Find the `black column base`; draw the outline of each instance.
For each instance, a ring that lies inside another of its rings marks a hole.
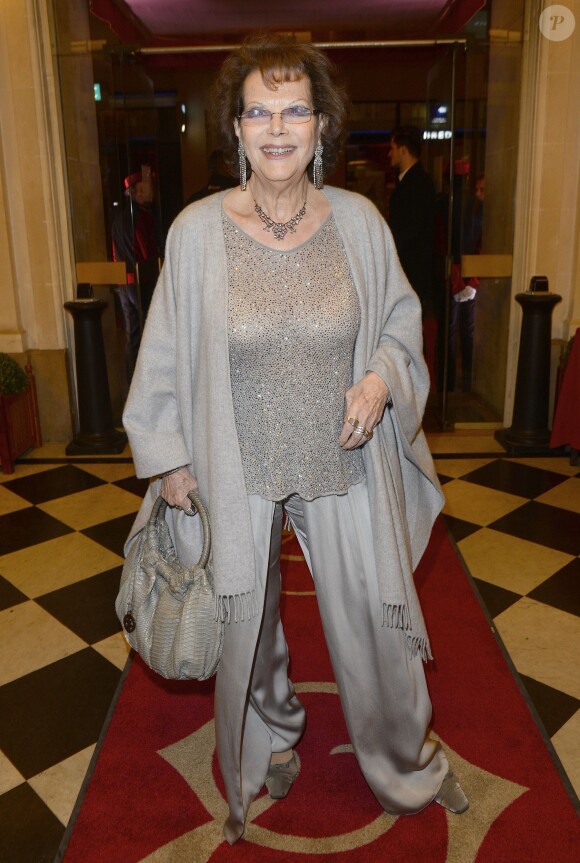
[[[510,428],[498,430],[494,432],[494,437],[506,450],[509,456],[558,456],[562,455],[562,448],[551,448],[549,444],[549,436],[546,442],[542,441],[541,436],[534,439],[526,440],[524,436],[520,436]]]
[[[113,429],[111,431],[103,434],[90,433],[80,434],[76,435],[72,441],[68,444],[65,451],[67,455],[95,455],[118,454],[123,451],[128,441],[127,436],[124,432]]]

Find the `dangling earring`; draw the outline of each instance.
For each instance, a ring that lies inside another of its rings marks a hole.
[[[242,192],[246,190],[247,180],[247,176],[246,172],[247,168],[246,159],[245,149],[242,141],[239,140],[238,146],[239,168],[240,184]]]
[[[313,182],[316,189],[322,189],[324,180],[323,175],[323,161],[322,163],[323,146],[319,138],[315,151],[313,166]]]

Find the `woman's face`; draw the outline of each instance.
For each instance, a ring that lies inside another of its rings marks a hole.
[[[247,111],[254,107],[264,108],[273,113],[271,119],[266,123],[255,125],[243,120],[234,122],[236,135],[242,140],[253,171],[262,182],[277,183],[299,182],[303,177],[309,164],[313,157],[318,137],[319,118],[314,114],[308,122],[286,124],[278,112],[290,106],[300,105],[313,109],[310,82],[305,76],[295,81],[281,82],[274,90],[265,85],[260,70],[255,70],[246,77],[243,90],[244,100],[243,110]]]

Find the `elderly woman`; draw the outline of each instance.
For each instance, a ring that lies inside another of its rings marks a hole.
[[[226,623],[224,648],[215,688],[216,743],[229,806],[224,833],[231,844],[242,835],[248,808],[265,784],[274,799],[286,796],[301,767],[296,748],[305,727],[305,712],[287,675],[288,653],[279,612],[281,536],[284,512],[295,530],[314,579],[322,621],[349,733],[360,768],[383,809],[394,814],[415,814],[434,801],[457,813],[469,806],[438,742],[427,733],[432,711],[421,660],[430,657],[428,638],[412,577],[443,499],[420,423],[429,385],[422,354],[420,305],[402,272],[389,230],[374,206],[359,195],[323,186],[323,175],[334,167],[345,131],[347,101],[328,58],[315,47],[270,34],[247,39],[222,65],[211,103],[222,133],[224,149],[239,166],[240,186],[188,206],[171,226],[163,271],[155,292],[124,417],[139,477],[161,476],[144,501],[137,527],[146,519],[158,490],[170,505],[177,551],[186,564],[197,558],[200,530],[186,494],[196,488],[209,507],[213,536],[213,570],[218,607]]]

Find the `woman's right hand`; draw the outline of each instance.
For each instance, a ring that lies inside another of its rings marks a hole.
[[[192,505],[190,500],[187,495],[192,491],[197,491],[198,487],[197,481],[187,467],[182,467],[177,471],[163,477],[161,487],[160,494],[169,505],[178,509],[189,510]]]

